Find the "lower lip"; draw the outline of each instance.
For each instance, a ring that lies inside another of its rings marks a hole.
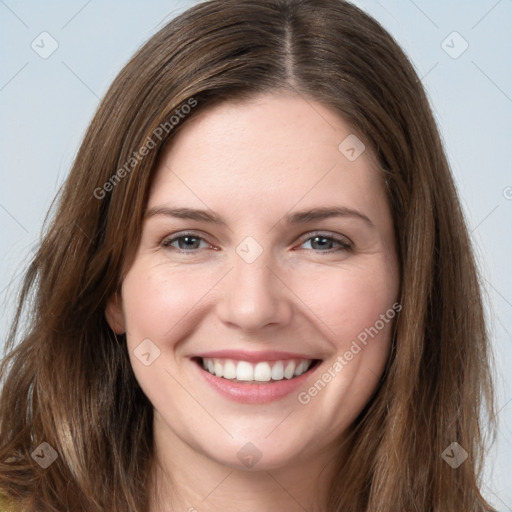
[[[222,395],[235,402],[251,404],[260,404],[272,402],[281,399],[297,390],[316,370],[319,365],[317,364],[314,369],[308,371],[302,375],[288,380],[283,380],[270,383],[266,382],[260,384],[252,383],[241,383],[221,378],[214,375],[203,369],[197,364],[194,363],[200,373],[208,384],[214,389]]]

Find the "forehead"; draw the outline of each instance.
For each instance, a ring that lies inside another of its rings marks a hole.
[[[206,108],[184,126],[176,135],[160,158],[149,200],[149,206],[180,200],[187,202],[187,206],[202,207],[222,204],[224,208],[244,209],[252,205],[260,209],[260,214],[267,200],[277,202],[284,209],[289,209],[299,202],[303,207],[334,199],[341,204],[360,208],[376,206],[383,198],[383,177],[376,168],[374,157],[354,133],[353,129],[334,111],[315,101],[290,93],[276,93],[257,96],[250,100],[222,103]]]

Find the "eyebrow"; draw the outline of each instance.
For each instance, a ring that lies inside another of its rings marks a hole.
[[[346,207],[322,207],[295,212],[284,216],[285,223],[289,225],[294,225],[303,224],[335,217],[345,217],[358,219],[364,221],[370,228],[375,228],[374,224],[367,216],[355,209]],[[149,209],[145,213],[144,218],[150,218],[159,215],[163,215],[182,219],[195,220],[223,226],[227,227],[227,224],[223,218],[212,212],[205,210],[186,208],[171,208],[163,206],[157,206]]]

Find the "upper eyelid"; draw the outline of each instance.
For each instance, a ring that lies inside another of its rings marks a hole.
[[[335,233],[326,231],[310,231],[300,236],[299,239],[301,244],[315,237],[320,237],[329,238],[343,245],[352,246],[353,244],[352,240],[345,235]],[[187,236],[198,238],[210,245],[215,245],[210,242],[206,236],[199,232],[191,231],[178,232],[163,238],[161,243],[170,243]]]
[[[190,231],[184,231],[182,232],[178,232],[171,235],[167,235],[162,239],[161,243],[169,241],[173,241],[177,239],[189,236],[192,237],[198,238],[202,240],[203,240],[211,245],[213,245],[204,234],[198,232]]]
[[[306,241],[316,236],[320,237],[331,238],[335,240],[344,241],[345,239],[348,244],[352,245],[353,243],[351,239],[345,235],[335,233],[326,231],[314,231],[312,232],[308,232],[300,237],[299,236],[300,240]]]

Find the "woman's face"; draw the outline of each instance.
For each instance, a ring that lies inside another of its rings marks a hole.
[[[372,165],[371,156],[344,121],[321,104],[293,95],[275,93],[238,103],[229,102],[204,110],[179,132],[160,160],[149,197],[140,246],[117,299],[112,298],[106,313],[110,324],[118,333],[126,331],[129,353],[136,378],[154,407],[156,447],[239,469],[272,469],[331,455],[335,443],[368,402],[382,374],[389,353],[392,324],[397,310],[399,276],[392,221],[382,176]]]

